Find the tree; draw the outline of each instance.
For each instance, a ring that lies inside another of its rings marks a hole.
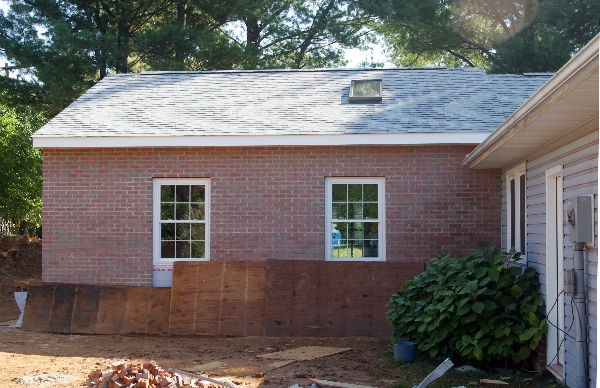
[[[17,226],[20,234],[27,235],[29,230],[41,226],[42,190],[42,158],[41,151],[32,147],[31,136],[46,120],[40,115],[32,113],[31,108],[23,108],[19,111],[0,104],[0,163],[1,167],[0,172],[0,219]]]
[[[17,66],[23,68],[18,79],[6,78],[0,82],[0,89],[15,97],[5,100],[7,104],[27,104],[51,118],[108,73],[124,73],[145,70],[202,70],[328,67],[344,64],[342,48],[355,46],[365,41],[368,30],[365,26],[370,21],[352,0],[97,0],[10,0],[10,11],[5,15],[0,15],[0,53]]]
[[[509,1],[487,0],[391,0],[384,2],[372,0],[362,0],[364,9],[380,18],[379,30],[385,37],[393,62],[402,66],[442,65],[450,67],[469,66],[485,66],[490,72],[509,73],[556,71],[578,50],[590,41],[600,30],[598,19],[600,12],[600,3],[595,0],[515,0]]]

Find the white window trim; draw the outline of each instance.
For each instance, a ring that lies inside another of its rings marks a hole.
[[[380,262],[386,260],[386,248],[385,205],[385,177],[327,177],[325,180],[325,261],[332,261]],[[358,258],[332,258],[332,232],[331,228],[332,206],[332,184],[373,184],[375,183],[379,185],[378,196],[378,212],[379,216],[378,241],[378,251],[379,257],[373,258],[366,257]]]
[[[210,261],[210,179],[168,178],[155,178],[153,181],[153,265],[166,265],[171,264],[176,261]],[[161,250],[160,225],[160,185],[174,185],[205,185],[205,258],[199,259],[162,259],[160,254]]]
[[[526,205],[527,199],[527,187],[526,164],[523,163],[506,172],[506,198],[507,220],[506,227],[507,245],[506,250],[509,251],[514,246],[516,251],[521,245],[521,240],[519,219],[515,220],[516,224],[515,236],[511,236],[511,225],[513,216],[511,206],[511,201],[512,199],[510,187],[510,181],[514,178],[515,184],[515,194],[518,198],[515,198],[515,214],[520,214],[520,210],[521,204],[518,197],[521,189],[520,184],[520,176],[525,176],[525,210],[525,241],[523,242],[526,250],[527,250],[527,209]],[[521,252],[521,259],[526,259],[526,252]]]

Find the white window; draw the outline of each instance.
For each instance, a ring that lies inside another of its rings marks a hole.
[[[204,179],[154,179],[153,184],[153,258],[154,264],[167,264],[177,261],[209,261],[210,180]]]
[[[526,247],[525,243],[526,233],[526,175],[525,165],[521,165],[507,172],[506,179],[507,203],[507,251],[513,248],[517,251],[521,252],[523,256],[526,254]]]
[[[325,227],[326,237],[325,242],[326,260],[353,261],[385,261],[384,184],[386,178],[327,178],[325,189],[326,196],[325,205]]]

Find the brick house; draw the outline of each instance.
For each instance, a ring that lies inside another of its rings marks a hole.
[[[525,264],[539,271],[549,324],[546,351],[541,354],[542,362],[555,377],[570,387],[597,387],[597,301],[598,229],[599,59],[600,35],[598,35],[576,55],[518,109],[464,160],[464,165],[474,169],[501,169],[501,243],[504,250],[515,249],[522,252]],[[581,288],[576,291],[573,279]],[[573,283],[573,291],[565,286]]]
[[[481,69],[424,69],[223,71],[219,72],[161,72],[109,75],[33,135],[34,146],[44,150],[43,223],[43,282],[145,286],[154,285],[170,285],[169,270],[175,261],[249,261],[286,260],[300,261],[405,263],[426,262],[440,251],[460,256],[476,248],[479,240],[500,244],[501,192],[500,169],[475,170],[463,167],[462,160],[548,79],[550,74],[488,75]]]

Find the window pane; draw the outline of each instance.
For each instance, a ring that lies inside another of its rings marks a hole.
[[[205,242],[203,241],[192,241],[191,244],[191,258],[204,258],[205,256]]]
[[[348,234],[350,239],[362,239],[363,237],[363,223],[355,222],[353,223],[349,223],[348,226],[348,230],[349,228]]]
[[[190,201],[193,202],[205,202],[205,186],[203,185],[192,185],[191,188],[191,196]]]
[[[338,258],[345,258],[350,257],[350,249],[348,248],[348,244],[347,240],[342,240],[340,244],[340,246],[336,247],[333,248],[332,256]]]
[[[191,239],[194,240],[205,240],[205,225],[203,224],[191,224]]]
[[[378,200],[378,185],[376,184],[365,184],[364,186],[363,184],[364,197],[364,201],[370,201],[377,202]]]
[[[351,202],[361,202],[362,200],[362,186],[364,185],[358,184],[349,184],[348,187],[348,201]]]
[[[344,240],[348,238],[348,227],[347,229],[348,223],[342,223],[344,222],[340,223],[333,223],[332,226],[332,231],[339,231],[341,234],[341,239],[345,239]]]
[[[176,225],[176,240],[190,240],[190,224],[178,224],[180,223],[174,225]]]
[[[176,202],[189,202],[190,200],[189,196],[190,190],[190,186],[188,185],[177,185],[176,188]]]
[[[173,203],[161,203],[161,212],[160,219],[163,220],[173,220],[174,218],[174,210],[175,204]]]
[[[171,185],[161,185],[161,202],[174,202],[174,196],[175,186]]]
[[[337,202],[343,202],[347,201],[347,186],[349,185],[343,184],[333,184],[332,187],[332,201]]]
[[[364,219],[377,219],[378,217],[378,204],[376,203],[365,203],[363,213]]]
[[[380,81],[354,81],[353,86],[353,96],[359,97],[370,96],[380,96]]]
[[[363,241],[361,240],[352,240],[354,241],[349,241],[349,253],[348,251],[349,256],[347,257],[358,258],[363,257]]]
[[[176,220],[189,220],[189,203],[176,203]]]
[[[190,258],[190,242],[186,241],[177,241],[176,244],[176,258]]]
[[[348,216],[349,219],[362,219],[363,217],[362,211],[363,205],[362,203],[350,203],[348,206],[349,213]]]
[[[162,241],[161,244],[161,257],[164,258],[174,258],[175,256],[175,241]]]
[[[333,247],[337,247],[341,246],[341,240],[342,236],[341,232],[337,230],[333,230],[332,233],[332,245]]]
[[[517,217],[515,205],[516,204],[515,195],[515,180],[511,178],[509,187],[510,193],[510,201],[509,205],[510,207],[509,211],[510,215],[510,232],[508,237],[509,241],[509,249],[510,249],[515,247],[516,225],[516,219]]]
[[[526,189],[525,175],[522,175],[518,178],[520,179],[519,194],[519,204],[520,214],[519,218],[520,232],[520,252],[524,254],[526,250],[525,243],[525,187]]]
[[[364,238],[367,239],[377,239],[378,237],[378,229],[379,223],[371,222],[366,222],[368,223],[364,223]]]
[[[191,212],[190,219],[195,220],[204,220],[205,214],[205,205],[202,203],[191,203],[190,206]]]
[[[378,240],[364,240],[363,257],[378,257]]]
[[[175,224],[171,223],[163,223],[160,225],[161,229],[161,240],[174,240],[175,238]]]
[[[332,218],[335,219],[347,219],[347,203],[343,202],[345,203],[333,203],[332,206]]]

